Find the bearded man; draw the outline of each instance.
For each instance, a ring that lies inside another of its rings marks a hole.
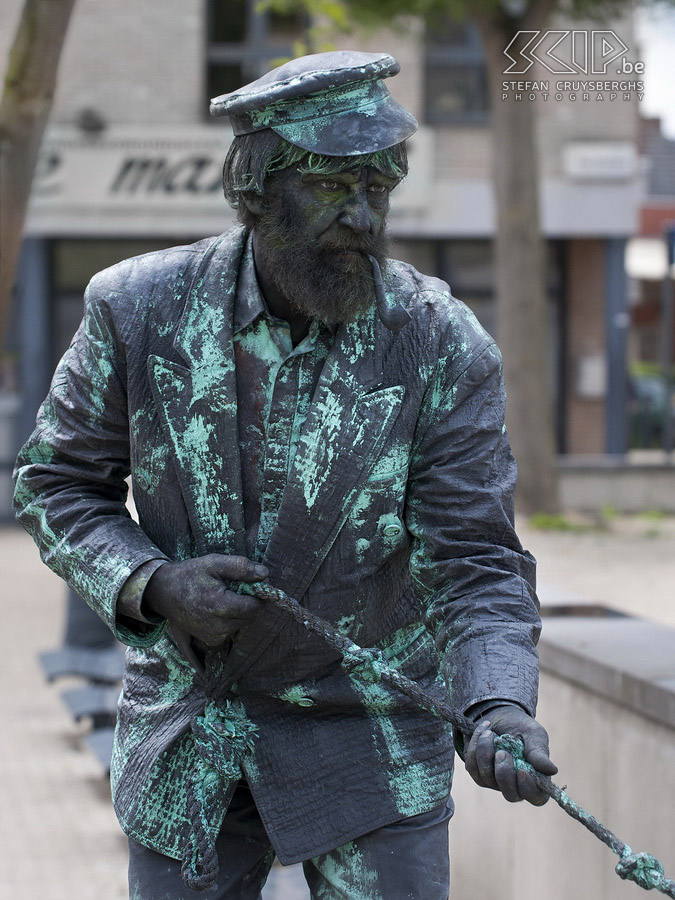
[[[88,287],[85,320],[57,370],[35,432],[21,453],[16,470],[18,516],[39,544],[44,560],[96,609],[128,648],[111,775],[116,813],[130,841],[130,895],[137,898],[183,898],[210,887],[217,897],[258,898],[275,854],[285,864],[302,861],[312,897],[444,900],[450,891],[447,837],[454,744],[449,726],[353,665],[281,610],[241,591],[243,584],[267,579],[422,686],[479,723],[465,751],[466,766],[478,783],[539,805],[546,799],[503,750],[495,754],[494,733],[522,735],[527,759],[544,774],[554,774],[545,730],[535,722],[538,620],[533,558],[521,547],[513,528],[514,465],[503,424],[504,397],[498,348],[444,283],[388,258],[385,227],[391,192],[407,172],[405,141],[416,129],[414,118],[392,99],[382,80],[399,70],[389,55],[343,52],[299,58],[212,104],[215,114],[229,114],[236,135],[224,168],[225,195],[238,209],[242,225],[214,239],[126,261],[97,275]],[[127,514],[125,478],[131,473],[139,523]]]

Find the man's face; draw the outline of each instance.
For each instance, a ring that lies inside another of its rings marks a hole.
[[[284,170],[270,177],[264,198],[265,209],[255,226],[257,253],[262,252],[276,285],[295,309],[309,318],[316,318],[329,324],[351,321],[371,305],[374,298],[372,268],[368,256],[372,254],[382,265],[387,253],[386,224],[390,193],[397,182],[370,167],[360,167],[356,157],[354,169],[330,175],[304,173],[295,169]]]

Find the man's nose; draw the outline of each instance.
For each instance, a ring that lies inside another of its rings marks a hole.
[[[356,233],[363,234],[369,232],[372,227],[372,222],[371,213],[365,191],[360,191],[352,194],[346,203],[340,216],[338,222]]]

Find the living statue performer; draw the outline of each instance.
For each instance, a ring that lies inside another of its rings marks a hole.
[[[523,550],[513,528],[514,464],[504,426],[504,393],[498,348],[445,283],[387,256],[386,222],[390,194],[407,173],[406,143],[417,123],[390,95],[383,81],[400,69],[391,55],[350,51],[318,54],[294,60],[212,103],[214,115],[229,115],[235,136],[224,166],[224,192],[242,222],[224,235],[127,260],[94,276],[87,290],[85,318],[56,373],[33,434],[18,456],[15,509],[49,565],[92,605],[128,649],[111,772],[115,810],[130,843],[130,896],[144,900],[198,896],[258,899],[275,854],[284,865],[302,861],[312,898],[445,900],[449,893],[448,827],[454,747],[450,726],[376,680],[339,664],[341,655],[278,609],[241,591],[242,583],[268,580],[362,646],[378,648],[390,664],[480,724],[470,740],[456,733],[455,742],[477,784],[538,805],[547,799],[505,751],[494,752],[493,735],[508,732],[523,737],[526,757],[541,773],[554,774],[546,732],[536,721],[538,612],[532,555]],[[127,513],[125,479],[131,473],[138,523]]]

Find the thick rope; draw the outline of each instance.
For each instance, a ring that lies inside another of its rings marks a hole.
[[[387,683],[409,698],[418,706],[447,721],[467,735],[476,730],[476,723],[431,696],[400,672],[388,666],[380,650],[369,648],[362,648],[321,618],[311,613],[282,591],[266,583],[258,582],[239,586],[241,591],[270,602],[287,612],[295,621],[321,637],[331,646],[342,654],[342,666],[349,671],[357,673],[361,679],[369,682],[380,681]],[[535,770],[524,758],[522,741],[513,735],[495,736],[495,747],[511,753],[516,768],[528,772],[540,790],[552,798],[567,814],[581,823],[620,858],[615,870],[621,879],[631,880],[646,890],[655,889],[675,900],[675,881],[665,877],[662,865],[656,858],[646,853],[635,853],[610,830],[571,799],[564,790],[552,782],[551,778]]]
[[[192,719],[191,729],[196,751],[196,759],[188,787],[187,812],[190,823],[190,832],[182,851],[181,875],[184,883],[193,891],[206,891],[216,884],[219,869],[213,824],[216,812],[222,805],[223,799],[241,776],[240,761],[257,735],[255,727],[247,718],[242,703],[227,698],[222,689],[222,657],[215,649],[206,655],[203,689],[208,701],[203,712]]]

